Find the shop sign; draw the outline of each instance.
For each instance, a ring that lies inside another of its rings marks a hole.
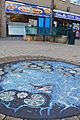
[[[51,17],[51,9],[49,8],[43,7],[36,5],[34,5],[23,3],[11,1],[6,1],[6,12],[9,13],[15,13],[22,14],[31,15],[40,16]]]
[[[61,11],[54,11],[54,16],[58,18],[66,19],[71,20],[80,21],[80,15],[75,14],[71,13],[69,13],[65,12],[65,13]]]

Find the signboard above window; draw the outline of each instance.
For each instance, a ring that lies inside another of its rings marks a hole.
[[[11,13],[22,14],[31,15],[38,16],[51,17],[51,9],[49,8],[36,5],[34,5],[25,3],[10,1],[6,1],[6,13]]]
[[[54,17],[59,18],[65,19],[69,20],[80,21],[80,15],[68,12],[66,12],[59,10],[54,10]]]

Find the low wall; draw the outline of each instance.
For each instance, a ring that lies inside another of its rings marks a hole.
[[[55,42],[58,43],[65,43],[63,44],[67,43],[67,36],[58,36],[60,37],[55,37]]]
[[[25,36],[22,38],[26,41],[47,41],[59,43],[67,43],[67,36],[61,36],[57,37],[53,36],[44,36],[46,37],[42,36],[37,36],[39,35],[36,36],[28,35],[26,36]]]

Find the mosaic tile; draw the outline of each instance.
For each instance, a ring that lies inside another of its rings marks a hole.
[[[0,70],[4,72],[4,74],[0,74],[0,113],[20,118],[29,119],[33,118],[33,119],[37,118],[36,119],[40,118],[41,119],[45,118],[46,119],[48,118],[53,119],[57,119],[72,116],[79,115],[80,113],[80,66],[68,63],[56,61],[42,60],[19,60],[21,61],[17,61],[6,63],[0,64]]]

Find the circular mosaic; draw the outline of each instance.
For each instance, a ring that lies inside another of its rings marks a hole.
[[[19,61],[8,63],[0,64],[0,113],[15,117],[19,117],[25,119],[32,118],[50,118],[54,119],[68,117],[80,114],[80,66],[75,65],[63,62],[39,60],[26,60],[24,61]]]
[[[39,107],[45,103],[45,100],[43,96],[39,94],[34,94],[30,97],[32,98],[28,98],[24,99],[24,103],[28,106],[32,108],[36,108]]]

